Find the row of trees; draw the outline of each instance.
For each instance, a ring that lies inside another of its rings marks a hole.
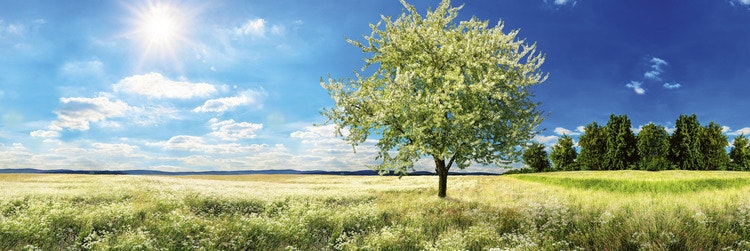
[[[671,136],[665,127],[651,123],[643,126],[637,135],[631,130],[631,123],[626,115],[611,116],[605,127],[593,122],[585,126],[584,133],[579,139],[580,153],[575,149],[573,139],[564,134],[551,149],[549,157],[543,145],[535,142],[528,146],[522,157],[524,162],[535,171],[570,170],[617,170],[630,169],[653,170],[681,169],[686,170],[750,170],[750,146],[747,138],[741,134],[734,139],[732,147],[728,155],[726,149],[729,144],[719,124],[712,122],[705,126],[701,126],[695,114],[691,115],[680,115],[675,124],[675,131]]]

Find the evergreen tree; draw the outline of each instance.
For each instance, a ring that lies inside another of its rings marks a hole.
[[[559,138],[557,143],[551,148],[550,158],[556,170],[564,170],[571,171],[576,169],[575,165],[575,161],[577,153],[573,146],[574,144],[572,138],[564,134],[563,136]]]
[[[664,170],[669,168],[669,163],[667,159],[669,148],[669,134],[663,126],[656,125],[652,123],[643,126],[637,137],[637,148],[640,159],[639,165],[641,169],[654,171],[659,170]]]
[[[606,128],[599,126],[595,121],[585,126],[583,135],[579,139],[579,145],[581,150],[576,162],[581,169],[596,170],[603,170],[603,158],[606,151],[606,139],[607,137]]]
[[[636,139],[631,129],[631,123],[626,114],[624,115],[616,116],[612,114],[609,121],[606,126],[607,130],[606,152],[604,156],[604,166],[609,170],[620,170],[625,169],[637,163],[638,159],[636,143]]]
[[[732,165],[734,170],[748,170],[750,162],[750,146],[748,143],[748,138],[745,137],[744,134],[742,134],[734,138],[733,146],[729,154],[730,159],[731,157]]]
[[[530,168],[537,172],[548,171],[550,170],[550,163],[548,159],[548,155],[543,145],[538,143],[531,143],[524,152],[522,156],[524,163]]]
[[[700,144],[700,151],[703,157],[703,169],[708,170],[717,170],[722,168],[726,168],[726,166],[729,162],[729,157],[726,151],[726,147],[728,144],[727,137],[723,135],[721,125],[711,122],[708,126],[704,127],[701,131],[699,142]]]
[[[675,123],[676,129],[670,140],[669,160],[679,169],[686,170],[700,170],[703,166],[703,158],[700,149],[700,136],[702,128],[699,123],[695,114],[690,116],[686,115],[681,115]]]

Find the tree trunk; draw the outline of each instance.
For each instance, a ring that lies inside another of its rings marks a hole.
[[[434,159],[436,166],[436,171],[439,177],[439,184],[438,197],[443,198],[447,197],[446,196],[447,185],[448,167],[446,167],[446,164],[444,159],[434,158]]]

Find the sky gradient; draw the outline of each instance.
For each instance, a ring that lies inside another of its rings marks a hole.
[[[357,148],[357,152],[334,135],[332,126],[312,126],[325,122],[319,111],[333,103],[319,83],[321,77],[352,77],[363,65],[363,55],[357,48],[346,43],[345,38],[360,39],[371,32],[367,24],[378,22],[380,15],[398,16],[403,8],[398,1],[78,1],[74,4],[58,1],[0,1],[0,105],[0,168],[80,169],[89,170],[150,169],[172,171],[280,169],[360,170],[377,163],[372,142]],[[549,80],[534,88],[541,109],[549,114],[535,140],[550,146],[564,133],[578,138],[582,126],[594,121],[605,125],[610,114],[628,114],[635,130],[651,121],[671,129],[680,114],[697,114],[702,125],[714,121],[724,126],[730,139],[741,133],[750,134],[750,102],[746,102],[750,86],[750,0],[684,1],[502,0],[490,1],[453,1],[453,5],[465,4],[458,19],[465,20],[475,16],[492,24],[505,21],[505,31],[520,29],[519,37],[536,44],[547,59],[541,70],[549,73]],[[412,1],[420,12],[437,5],[438,1]],[[418,170],[433,170],[431,159],[418,162]],[[467,171],[501,171],[496,168],[472,166]]]

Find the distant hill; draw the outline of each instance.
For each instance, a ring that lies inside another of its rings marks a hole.
[[[77,170],[63,169],[47,170],[28,168],[20,169],[0,169],[0,173],[28,173],[51,174],[81,174],[104,175],[193,175],[239,175],[262,174],[306,174],[329,175],[371,176],[375,176],[379,173],[373,170],[343,171],[303,170],[285,169],[253,170],[225,171],[204,171],[182,172],[174,172],[150,170]],[[498,175],[497,173],[479,172],[450,172],[450,175]],[[408,174],[413,176],[436,175],[433,172],[421,171],[417,171]],[[393,175],[392,172],[386,175]]]

